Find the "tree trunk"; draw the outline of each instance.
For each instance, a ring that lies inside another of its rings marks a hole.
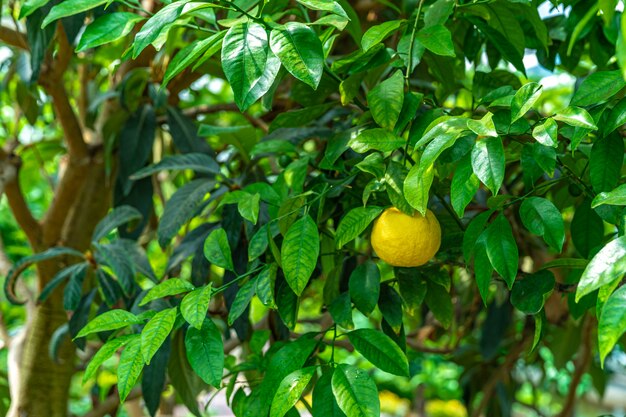
[[[54,333],[59,327],[67,322],[68,317],[63,308],[63,291],[56,289],[45,303],[36,306],[26,326],[24,341],[11,348],[18,349],[15,356],[17,360],[19,387],[17,398],[12,398],[11,409],[7,417],[67,417],[70,384],[75,370],[75,346],[69,339],[63,341],[58,353],[58,363],[53,361],[49,352],[49,344]],[[111,199],[111,191],[105,176],[104,163],[97,154],[86,171],[82,186],[76,188],[72,204],[64,214],[62,234],[44,243],[37,251],[59,244],[84,251],[89,247],[92,233],[97,223],[107,213]],[[38,268],[38,281],[40,291],[65,264],[56,260],[39,263]]]

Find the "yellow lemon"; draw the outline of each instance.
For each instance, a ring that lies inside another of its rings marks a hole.
[[[377,219],[374,224],[371,237],[372,246],[378,256],[391,265],[402,267],[413,267],[422,265],[432,259],[439,249],[441,242],[441,229],[438,221],[432,212],[428,209],[425,217],[417,212],[411,217],[396,208],[392,207],[384,211]]]

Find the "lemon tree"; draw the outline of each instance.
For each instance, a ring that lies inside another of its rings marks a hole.
[[[401,1],[291,0],[144,1],[138,0],[18,0],[0,5],[0,264],[5,291],[0,319],[7,372],[0,372],[0,414],[63,417],[69,413],[103,417],[121,403],[139,399],[149,416],[174,404],[199,417],[211,412],[211,398],[225,402],[237,417],[329,416],[374,417],[390,409],[388,398],[419,413],[510,417],[514,409],[568,417],[583,400],[579,394],[592,388],[602,395],[623,354],[626,325],[626,209],[624,125],[626,121],[626,19],[622,1],[554,1],[552,10],[535,2],[500,0],[405,0]]]

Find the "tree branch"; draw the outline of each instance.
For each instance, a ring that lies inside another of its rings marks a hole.
[[[5,43],[11,46],[19,48],[25,50],[29,50],[29,46],[25,35],[13,29],[8,28],[0,25],[0,41]]]
[[[81,417],[103,417],[115,411],[120,405],[120,401],[117,392],[116,392],[109,396],[102,402],[91,410]],[[137,387],[131,391],[126,400],[127,401],[131,401],[138,398],[142,396],[142,392],[141,388]]]
[[[12,212],[19,226],[23,230],[35,251],[39,247],[41,236],[41,226],[32,214],[26,202],[19,183],[19,168],[21,164],[21,160],[16,156],[12,154],[7,154],[4,150],[0,149],[0,182],[4,184],[4,191],[7,196],[8,202]]]

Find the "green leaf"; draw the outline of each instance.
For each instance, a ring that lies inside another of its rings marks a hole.
[[[27,0],[22,3],[21,4],[19,16],[20,20],[25,18],[29,16],[39,9],[41,8],[50,2],[50,0]]]
[[[520,207],[520,216],[523,224],[528,230],[537,235],[542,236],[548,245],[557,252],[561,252],[565,238],[564,223],[560,211],[548,199],[537,197],[529,197],[523,201]]]
[[[47,283],[38,296],[37,301],[41,303],[48,299],[52,292],[65,280],[74,276],[81,274],[86,273],[86,268],[90,267],[87,262],[84,262],[72,265],[71,265],[61,270]]]
[[[259,274],[256,280],[256,293],[260,301],[267,307],[274,309],[277,307],[275,301],[275,285],[278,266],[275,262],[266,266]]]
[[[523,61],[523,55],[513,43],[501,32],[487,25],[480,19],[469,17],[467,20],[477,27],[486,37],[499,53],[519,71],[525,74],[525,67]],[[500,21],[497,14],[489,21]],[[495,3],[491,3],[492,6]]]
[[[398,282],[399,292],[404,302],[408,313],[417,318],[421,312],[421,307],[426,295],[427,289],[427,282],[418,274],[416,269],[402,268],[395,268],[395,275]]]
[[[349,292],[343,292],[328,304],[327,308],[333,320],[337,325],[347,329],[353,329],[354,327],[352,306]]]
[[[301,23],[297,22],[287,22],[284,26],[273,29],[270,35],[270,46],[272,51],[280,60],[285,67],[293,76],[307,84],[312,88],[316,89],[321,79],[324,63],[324,56],[321,42],[313,30]]]
[[[597,104],[608,100],[626,86],[626,82],[622,76],[621,71],[618,70],[614,71],[599,71],[592,74],[585,78],[571,100],[571,105],[580,106],[588,106]]]
[[[536,83],[532,82],[524,85],[517,91],[511,103],[511,125],[526,114],[541,96],[541,91],[542,87]]]
[[[393,151],[405,145],[405,139],[402,138],[392,133],[385,129],[379,128],[375,128],[361,131],[358,136],[351,139],[348,144],[356,153],[364,153],[370,150],[377,150],[383,152],[388,152]]]
[[[503,182],[505,169],[505,160],[504,149],[501,138],[497,137],[487,137],[487,138],[477,141],[474,146],[471,153],[471,161],[473,170],[476,175],[489,189],[493,195],[497,194]]]
[[[141,348],[145,363],[149,365],[152,358],[170,334],[176,320],[177,310],[176,306],[157,313],[150,319],[141,332]]]
[[[487,254],[486,234],[484,233],[479,236],[473,249],[474,255],[474,265],[475,277],[479,292],[485,306],[488,304],[488,299],[490,292],[490,287],[494,270]]]
[[[366,51],[378,44],[384,40],[397,30],[403,25],[405,21],[401,20],[394,20],[370,27],[363,35],[361,41],[362,50]]]
[[[220,387],[223,374],[225,356],[221,332],[211,319],[208,319],[203,322],[201,329],[193,327],[188,328],[185,335],[185,345],[186,355],[193,370],[203,381],[212,386],[218,388]]]
[[[404,96],[404,78],[401,71],[396,71],[392,76],[377,85],[368,92],[367,97],[368,104],[374,119],[378,125],[389,130],[393,129],[397,121],[403,106]]]
[[[379,369],[395,375],[409,377],[409,372],[408,361],[405,354],[396,343],[383,333],[372,329],[359,329],[350,332],[347,334],[352,344],[358,352]]]
[[[64,1],[54,6],[47,15],[43,21],[41,27],[42,29],[52,22],[62,18],[79,14],[105,4],[109,0],[64,0]]]
[[[242,112],[247,109],[269,90],[277,75],[281,65],[279,59],[269,50],[268,35],[263,26],[255,22],[242,22],[230,28],[223,39],[222,48],[222,63],[224,72],[233,90],[236,104]]]
[[[141,339],[136,337],[132,342],[127,344],[123,351],[122,351],[117,369],[118,386],[120,401],[123,402],[126,398],[132,389],[141,373],[144,366],[144,359],[142,352]]]
[[[598,328],[598,345],[601,363],[603,365],[606,358],[626,330],[626,286],[622,286],[615,291],[608,299],[604,305],[599,319]]]
[[[212,56],[221,46],[221,42],[225,35],[225,32],[221,31],[203,39],[198,39],[188,44],[177,53],[168,65],[161,85],[162,88],[166,86],[170,81],[202,56],[202,59],[206,59],[207,55]],[[225,69],[224,61],[222,61],[224,68]]]
[[[623,277],[626,272],[626,236],[621,236],[611,241],[602,248],[592,259],[585,269],[578,284],[575,299],[577,302],[584,296],[603,286],[608,284],[619,278]]]
[[[593,190],[598,193],[611,190],[616,187],[620,179],[622,167],[624,159],[624,142],[621,135],[613,134],[603,138],[599,138],[593,145],[589,159],[589,174]]]
[[[194,180],[180,187],[170,198],[167,202],[164,209],[158,225],[157,233],[159,244],[162,248],[166,247],[172,238],[176,236],[181,228],[195,216],[199,214],[199,212],[206,203],[207,195],[215,190],[216,184],[216,180],[203,178]]]
[[[92,242],[96,242],[105,237],[113,230],[125,224],[142,219],[141,213],[136,209],[130,206],[118,206],[112,210],[99,222],[94,231],[92,238]]]
[[[459,217],[463,217],[467,205],[472,201],[480,186],[479,178],[473,173],[471,163],[471,156],[469,153],[459,161],[456,167],[452,181],[450,194],[452,206]]]
[[[495,125],[493,119],[493,113],[487,112],[481,120],[467,119],[467,124],[468,128],[478,135],[481,136],[491,136],[496,137],[498,136]]]
[[[429,6],[424,15],[424,22],[425,26],[429,26],[440,25],[445,24],[451,14],[453,13],[455,4],[453,0],[438,0]]]
[[[490,262],[498,274],[503,277],[510,289],[513,285],[515,279],[517,275],[519,260],[518,248],[514,238],[510,224],[504,215],[500,215],[493,221],[485,231],[486,245],[486,251]]]
[[[552,118],[548,118],[542,123],[538,123],[534,128],[532,134],[535,139],[541,144],[545,146],[556,147],[558,143],[558,126],[556,122]]]
[[[478,239],[482,233],[488,220],[493,213],[493,210],[488,210],[474,217],[464,232],[463,243],[463,253],[466,263],[469,263],[474,253],[474,248]]]
[[[558,258],[551,261],[545,263],[538,269],[541,270],[555,268],[580,269],[584,270],[590,261],[585,259],[573,258]]]
[[[593,208],[603,205],[619,205],[621,206],[626,205],[626,184],[622,184],[616,188],[611,191],[607,192],[602,192],[597,195],[592,201],[591,206]]]
[[[312,393],[312,413],[314,417],[346,417],[339,407],[332,391],[332,377],[334,372],[334,368],[329,368],[318,380]]]
[[[119,329],[135,324],[141,324],[144,320],[127,311],[120,309],[113,309],[97,316],[93,319],[84,327],[80,331],[75,338],[79,338],[93,333]]]
[[[193,327],[200,329],[207,315],[210,300],[212,287],[210,283],[202,287],[193,290],[184,297],[180,305],[181,316]]]
[[[444,26],[438,23],[437,25],[429,26],[423,28],[418,31],[416,35],[416,40],[420,42],[425,48],[438,55],[456,57],[450,31]]]
[[[284,417],[292,407],[294,407],[304,392],[305,389],[315,374],[317,369],[316,365],[302,369],[296,370],[285,377],[281,382],[273,398],[273,399],[270,411],[270,417]]]
[[[88,26],[83,33],[76,49],[76,52],[80,52],[90,48],[94,48],[102,45],[107,44],[124,37],[129,34],[137,22],[145,19],[133,13],[127,12],[117,12],[115,13],[109,13],[99,17]]]
[[[227,270],[234,271],[234,267],[231,254],[231,251],[226,232],[223,228],[219,228],[212,231],[205,241],[204,246],[204,254],[209,262]]]
[[[350,20],[345,10],[341,6],[340,4],[335,1],[321,0],[297,0],[299,3],[312,10],[327,11],[336,15],[341,16],[348,20]]]
[[[379,207],[370,206],[368,207],[358,207],[349,211],[340,221],[335,236],[335,240],[337,249],[341,249],[345,244],[353,240],[361,234],[369,225],[376,218],[382,213],[383,209]]]
[[[612,109],[606,122],[604,125],[603,130],[605,135],[612,133],[615,129],[626,124],[626,98],[622,98]]]
[[[423,215],[427,214],[426,213],[429,196],[429,191],[434,178],[434,165],[432,164],[424,168],[421,164],[415,164],[410,170],[406,177],[403,188],[404,196],[409,204],[415,209],[419,211]]]
[[[376,264],[369,260],[354,269],[350,275],[349,282],[349,287],[350,297],[354,303],[356,308],[364,314],[369,315],[375,308],[379,298],[380,290],[380,280],[381,282],[380,272]]]
[[[450,295],[443,286],[436,284],[429,280],[427,293],[425,301],[429,309],[431,310],[435,317],[446,330],[451,326],[453,317],[453,309],[452,300]]]
[[[130,176],[130,178],[135,180],[144,178],[161,171],[166,170],[184,170],[188,169],[200,174],[220,174],[220,167],[214,159],[207,155],[199,153],[185,153],[187,154],[168,156],[164,157],[160,162],[142,169]]]
[[[252,279],[247,282],[239,289],[231,306],[228,316],[228,324],[231,325],[242,315],[250,303],[256,291],[256,279]]]
[[[130,295],[136,287],[135,280],[135,270],[134,265],[126,250],[121,246],[113,244],[109,244],[103,245],[94,243],[95,255],[96,262],[102,266],[108,266],[119,283],[125,295]]]
[[[171,278],[162,282],[149,290],[138,305],[142,306],[154,300],[187,292],[194,290],[194,286],[190,282],[177,278]]]
[[[140,341],[140,335],[127,335],[117,338],[108,340],[107,342],[98,349],[84,371],[82,382],[84,383],[92,378],[95,374],[100,366],[110,358],[121,347],[133,341],[138,342]]]
[[[282,244],[281,252],[282,268],[284,272],[286,281],[296,294],[300,296],[307,284],[316,266],[320,247],[319,236],[317,226],[312,218],[308,214],[294,223],[289,229]]]
[[[540,312],[543,307],[545,301],[554,288],[556,282],[553,274],[548,271],[541,271],[534,274],[528,275],[521,280],[516,281],[512,289],[511,296],[511,304],[521,311],[526,314],[536,314]]]
[[[378,390],[375,384],[366,371],[347,364],[340,364],[335,368],[332,379],[332,390],[335,398],[340,408],[347,416],[354,417],[380,417],[380,406]]]
[[[206,8],[212,7],[214,4],[199,2],[175,1],[163,7],[148,20],[135,37],[133,45],[133,59],[137,58],[142,51],[149,45],[155,43],[166,34],[176,20],[186,14]],[[160,45],[157,45],[157,49],[160,49]]]
[[[570,106],[558,112],[553,117],[554,120],[561,121],[571,126],[584,128],[594,130],[598,129],[593,118],[591,116],[586,110],[579,107]]]

